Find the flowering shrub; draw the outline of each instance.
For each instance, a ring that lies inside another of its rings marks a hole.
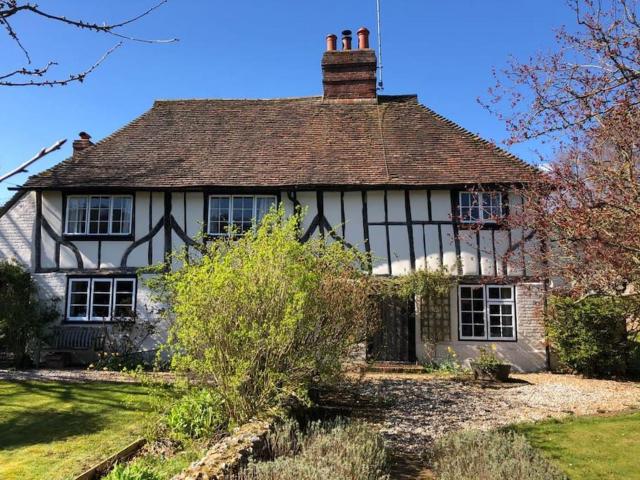
[[[171,370],[204,388],[213,385],[224,401],[223,407],[231,421],[239,423],[278,407],[283,400],[293,395],[305,399],[310,385],[331,381],[341,373],[341,362],[366,335],[370,307],[367,286],[368,277],[359,266],[363,259],[360,253],[337,242],[327,243],[321,240],[300,241],[300,216],[284,217],[284,209],[265,215],[260,228],[241,237],[219,239],[199,246],[201,254],[196,258],[179,257],[183,266],[175,271],[161,273],[151,284],[171,314],[172,325],[167,348],[172,357]]]

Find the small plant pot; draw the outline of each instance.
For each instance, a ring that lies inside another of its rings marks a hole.
[[[475,380],[487,380],[504,382],[508,380],[511,370],[511,364],[499,364],[489,367],[485,366],[481,366],[473,362],[472,361],[471,366]]]

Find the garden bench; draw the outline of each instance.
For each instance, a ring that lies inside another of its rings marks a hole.
[[[102,351],[104,348],[106,336],[104,327],[84,326],[58,326],[53,328],[45,346],[41,348],[36,357],[36,364],[39,365],[40,361],[40,354],[43,352],[59,358],[54,359],[54,363],[59,364],[55,366],[63,366],[69,359],[71,355],[82,352],[91,352]]]

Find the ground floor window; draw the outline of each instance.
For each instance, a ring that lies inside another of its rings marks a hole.
[[[129,320],[133,318],[135,310],[136,286],[136,278],[132,277],[74,277],[68,279],[67,298],[67,307],[66,316],[68,321],[102,321]]]
[[[515,314],[515,292],[513,286],[497,285],[459,285],[459,334],[461,340],[516,340]]]

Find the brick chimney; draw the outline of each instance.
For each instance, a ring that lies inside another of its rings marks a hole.
[[[91,136],[87,133],[83,131],[79,133],[79,139],[73,141],[73,155],[95,144],[90,140]]]
[[[376,82],[376,75],[377,61],[375,51],[369,48],[369,31],[363,27],[357,31],[358,41],[358,50],[352,50],[352,38],[350,29],[342,32],[342,50],[336,50],[337,38],[334,34],[327,36],[327,50],[323,56],[322,61],[324,100],[341,100],[346,101],[373,100],[377,99]]]

